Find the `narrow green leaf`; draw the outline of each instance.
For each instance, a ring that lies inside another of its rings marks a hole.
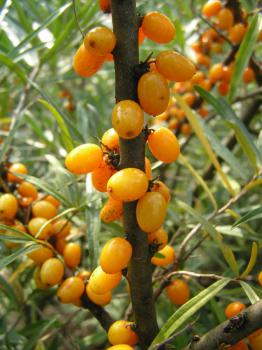
[[[228,246],[224,244],[223,244],[222,248],[224,257],[226,260],[228,264],[231,268],[232,270],[235,274],[237,276],[239,275],[239,271],[236,259],[234,254],[231,248]]]
[[[245,223],[258,217],[261,217],[262,213],[262,206],[259,207],[254,209],[247,213],[234,223],[232,227],[235,227],[240,225],[241,224]]]
[[[11,305],[13,309],[14,306],[17,310],[18,309],[20,308],[20,304],[18,299],[13,288],[1,274],[0,277],[0,290],[4,292],[10,301],[10,305]]]
[[[258,246],[255,241],[254,243],[253,241],[251,252],[250,259],[248,264],[245,270],[241,275],[241,276],[239,277],[244,278],[251,272],[255,265],[257,260],[258,252]]]
[[[240,283],[243,289],[251,303],[254,304],[259,301],[260,301],[260,299],[256,293],[250,285],[243,281],[240,281]]]
[[[229,283],[229,279],[225,278],[218,281],[214,283],[210,286],[202,291],[179,308],[167,321],[161,328],[161,329],[153,341],[151,345],[152,346],[156,344],[160,343],[172,335],[176,331],[192,316],[205,305],[225,287]]]
[[[89,226],[88,231],[89,252],[90,267],[91,267],[92,271],[97,265],[99,253],[99,240],[98,235],[100,231],[101,227],[101,222],[99,218],[99,214],[97,210],[94,208],[89,208],[87,209],[86,210],[86,218]]]
[[[10,72],[14,72],[21,80],[25,85],[27,81],[26,74],[18,64],[14,63],[14,61],[10,58],[2,53],[0,53],[0,62],[9,68]]]
[[[27,241],[35,241],[35,238],[29,234],[25,232],[19,230],[13,227],[7,225],[1,224],[0,225],[0,230],[2,229],[9,233],[9,232],[13,232],[15,235],[13,237],[21,238]],[[1,235],[1,230],[0,233]],[[4,234],[5,236],[5,233]]]
[[[257,40],[261,24],[262,24],[262,17],[257,13],[253,18],[244,37],[242,41],[239,49],[236,56],[235,66],[232,77],[228,96],[229,102],[233,100],[236,94],[237,89],[239,86],[242,79],[243,73],[249,61],[255,47]]]
[[[12,254],[5,257],[0,260],[0,270],[1,270],[8,265],[14,261],[21,256],[23,256],[28,253],[36,249],[36,243],[35,245],[34,243],[27,246],[21,248],[17,250],[13,253]]]

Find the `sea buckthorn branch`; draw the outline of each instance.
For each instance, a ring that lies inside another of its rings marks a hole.
[[[141,230],[138,226],[136,218],[136,202],[124,203],[124,228],[133,249],[132,258],[128,268],[128,277],[130,282],[131,298],[134,316],[140,341],[141,349],[146,349],[152,341],[158,330],[154,305],[152,295],[152,277],[149,252],[146,235]],[[136,0],[112,0],[111,5],[114,31],[117,40],[117,44],[114,53],[116,85],[115,89],[117,102],[129,99],[137,101],[137,78],[135,72],[135,67],[139,65],[137,33],[138,35],[139,18],[136,12]],[[126,168],[130,167],[144,170],[145,144],[146,139],[143,132],[137,137],[130,140],[125,139],[120,139],[120,168]]]
[[[228,345],[233,345],[246,337],[257,330],[262,327],[262,301],[258,301],[258,302],[245,309],[245,310],[235,316],[224,322],[201,337],[202,338],[194,337],[193,341],[183,350],[194,350],[221,349],[226,349]]]
[[[229,8],[232,12],[234,15],[235,22],[242,22],[244,21],[243,17],[243,13],[241,8],[241,4],[239,0],[227,0],[225,4],[225,7]]]
[[[232,47],[233,45],[229,38],[225,35],[214,25],[208,20],[203,16],[200,14],[197,15],[202,19],[200,20],[204,21],[210,28],[214,29],[215,32],[222,38]]]

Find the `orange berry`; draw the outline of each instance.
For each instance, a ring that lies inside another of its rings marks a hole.
[[[152,177],[152,171],[151,164],[150,160],[146,157],[145,158],[145,172],[147,176],[148,179],[150,180]]]
[[[99,167],[92,172],[92,183],[96,190],[100,191],[101,192],[106,192],[107,190],[107,183],[110,178],[116,171],[114,168],[107,165],[105,161],[103,160]]]
[[[38,217],[42,217],[48,219],[48,220],[56,216],[57,214],[57,209],[54,205],[49,202],[45,200],[42,200],[37,202],[33,205],[32,210],[33,216]]]
[[[69,171],[75,174],[86,174],[93,171],[99,167],[102,162],[103,158],[103,153],[100,147],[95,144],[84,144],[79,146],[75,148],[66,156],[65,163],[66,166]]]
[[[207,2],[206,2],[202,9],[202,14],[207,17],[211,17],[217,15],[220,10],[221,10],[222,6],[222,5],[221,1],[217,0],[212,0]]]
[[[246,341],[241,340],[243,341],[241,341],[234,345],[229,347],[229,350],[249,350],[249,349],[246,343],[244,342]]]
[[[67,240],[66,242],[65,238],[59,238],[61,239],[57,239],[55,243],[55,249],[56,249],[58,253],[63,254],[64,249],[67,244]]]
[[[203,72],[202,71],[198,71],[192,76],[191,81],[192,84],[197,84],[202,81],[204,80],[205,76]]]
[[[159,180],[156,181],[155,180],[152,188],[152,192],[158,192],[163,196],[167,203],[170,201],[171,197],[169,188],[161,181]]]
[[[109,348],[106,349],[108,350],[134,350],[134,348],[129,346],[130,345],[122,344],[118,344],[120,345],[116,345]]]
[[[48,220],[44,218],[40,217],[35,217],[29,221],[28,226],[29,233],[34,236],[37,236],[42,228],[47,222]],[[51,223],[47,224],[38,237],[39,239],[43,239],[47,238],[51,230]]]
[[[0,219],[13,219],[15,216],[17,212],[18,208],[18,203],[16,198],[14,195],[7,193],[5,194],[3,194],[0,198]]]
[[[66,279],[65,279],[59,288],[57,292],[57,296],[61,302],[66,303],[71,303],[79,299],[84,292],[85,288],[85,286],[83,280],[78,277],[70,277]]]
[[[206,110],[206,108],[202,106],[198,111],[198,112],[202,118],[206,118],[208,115],[209,113],[207,108]]]
[[[258,275],[258,281],[261,286],[262,286],[262,270]]]
[[[26,233],[26,229],[22,223],[20,221],[16,220],[15,220],[13,224],[9,225],[8,223],[8,226],[12,227],[10,228],[14,228],[22,232]],[[0,230],[0,234],[5,234],[11,236],[17,237],[21,237],[21,235],[12,231],[6,230]],[[6,246],[6,247],[10,249],[15,248],[17,248],[19,245],[19,243],[14,242],[10,241],[6,241],[4,242]]]
[[[110,196],[108,200],[103,207],[100,212],[100,218],[103,222],[108,223],[115,221],[120,218],[123,213],[123,202],[115,199],[111,197]]]
[[[225,310],[225,314],[227,318],[230,318],[236,315],[240,312],[246,308],[246,307],[243,303],[236,301],[238,302],[233,302],[227,305],[227,306]]]
[[[109,240],[104,246],[101,252],[100,257],[100,265],[104,272],[109,274],[113,274],[119,272],[125,268],[128,264],[131,258],[132,254],[132,247],[130,243],[125,239],[120,237],[116,237]]]
[[[196,99],[196,95],[194,93],[188,92],[183,95],[183,99],[186,103],[187,105],[191,107],[191,105],[192,107]]]
[[[207,69],[210,66],[211,62],[211,61],[210,57],[200,53],[201,54],[198,54],[196,58],[198,65],[202,65],[206,67]]]
[[[227,66],[223,66],[221,80],[225,82],[226,83],[230,83],[230,82],[232,78],[232,70],[231,68]]]
[[[199,83],[199,87],[200,85],[202,88],[208,90],[206,91],[210,91],[212,87],[212,85],[210,81],[211,80],[206,79],[204,80],[203,81]]]
[[[78,272],[76,276],[80,278],[85,282],[88,280],[89,280],[90,276],[91,276],[91,272],[87,270],[82,270]]]
[[[190,296],[190,291],[188,285],[184,280],[180,279],[176,279],[171,282],[171,283],[166,289],[167,294],[172,303],[178,306],[182,305],[188,301]]]
[[[170,42],[174,37],[175,35],[176,30],[174,25],[168,17],[163,14],[162,14],[158,12],[154,11],[146,14],[143,19],[142,24],[142,30],[146,37],[155,42],[161,44]]]
[[[112,176],[109,180],[107,185],[107,189],[110,195],[115,199],[126,202],[134,201],[142,197],[146,193],[148,186],[148,179],[145,173],[139,169],[133,168],[126,168],[119,171]]]
[[[79,244],[74,242],[73,242],[66,244],[66,245],[63,251],[63,253],[64,261],[67,266],[72,269],[76,268],[80,263],[81,259],[81,255],[82,253],[81,248]]]
[[[238,23],[229,29],[229,38],[233,44],[237,45],[240,44],[246,32],[246,26],[242,23]]]
[[[21,207],[27,207],[32,204],[33,200],[33,198],[31,197],[20,197],[22,198],[18,198],[18,202]]]
[[[72,227],[72,225],[68,220],[64,219],[58,219],[52,223],[51,226],[51,233],[58,239],[64,238],[70,234],[70,231]]]
[[[196,71],[194,64],[187,58],[180,54],[171,50],[167,50],[169,51],[164,51],[159,54],[156,58],[156,66],[159,73],[163,75],[166,79],[175,81],[180,82],[186,81],[192,78]]]
[[[37,248],[33,251],[27,254],[28,258],[32,259],[36,264],[42,264],[47,260],[53,257],[53,255],[54,255],[50,244],[50,249],[48,246],[42,245],[38,248]]]
[[[143,112],[140,106],[135,102],[131,100],[122,100],[115,105],[112,112],[112,124],[114,128],[120,137],[126,139],[131,139],[139,135],[143,129],[144,121]]]
[[[148,145],[149,149],[154,156],[156,158],[161,161],[166,163],[170,163],[176,160],[179,155],[180,151],[180,147],[177,139],[175,135],[168,129],[164,127],[162,127],[152,132],[148,137]]]
[[[44,284],[51,286],[53,286],[61,282],[62,279],[64,274],[64,266],[62,262],[59,259],[55,258],[50,258],[44,262],[41,268],[40,274],[41,280]]]
[[[189,123],[184,123],[181,127],[181,133],[185,136],[189,136],[191,132],[191,127]]]
[[[114,274],[109,274],[103,271],[101,267],[99,265],[92,273],[89,280],[89,284],[95,294],[102,294],[106,293],[111,290],[118,285],[121,281],[122,276],[121,272],[118,272]]]
[[[255,332],[248,336],[248,339],[251,346],[252,350],[261,350],[262,346],[262,327]]]
[[[141,198],[138,201],[136,209],[136,218],[139,226],[143,231],[148,233],[153,232],[161,227],[164,221],[166,214],[167,204],[165,199],[160,193],[156,192],[148,192]]]
[[[218,43],[214,42],[216,43],[212,43],[210,48],[211,52],[215,54],[219,54],[222,53],[223,49],[222,45],[220,44],[222,43]]]
[[[55,206],[57,208],[59,207],[61,203],[60,202],[59,200],[58,200],[54,197],[51,195],[49,195],[45,197],[44,200],[49,202]]]
[[[13,173],[24,174],[25,176],[28,172],[28,171],[27,167],[24,164],[20,163],[14,163],[9,167],[7,175],[7,179],[10,183],[11,182],[19,183],[23,181],[22,179],[11,173]]]
[[[90,52],[90,54],[101,56],[105,56],[113,51],[114,48],[116,43],[116,39],[114,33],[109,28],[103,27],[97,27],[88,32],[84,39],[84,45],[86,49]]]
[[[231,10],[227,8],[224,8],[220,10],[217,17],[217,26],[218,28],[223,30],[227,30],[231,27],[233,26],[234,22],[234,18],[233,14]]]
[[[138,341],[138,337],[136,333],[134,332],[133,327],[135,326],[134,322],[131,322],[123,320],[119,320],[119,321],[114,322],[110,327],[108,331],[108,338],[109,342],[113,345],[124,344],[131,345],[135,345]]]
[[[248,84],[254,81],[255,78],[255,74],[252,68],[248,67],[247,67],[244,72],[243,75],[243,79],[244,83]]]
[[[104,62],[105,58],[104,56],[97,56],[93,55],[85,48],[84,44],[82,44],[77,51],[74,57],[73,62],[73,66],[75,71],[79,76],[84,77],[89,77],[95,74],[100,68]]]
[[[159,229],[147,235],[148,242],[149,244],[153,244],[157,246],[157,251],[161,250],[167,245],[168,241],[168,235],[166,231],[161,227]]]
[[[229,88],[229,84],[225,82],[221,82],[221,84],[220,82],[217,88],[220,94],[220,95],[224,96],[227,95]]]
[[[106,292],[102,294],[96,294],[91,287],[90,283],[88,283],[86,287],[86,292],[89,299],[94,303],[101,306],[104,306],[110,303],[112,298],[112,292],[110,291]]]
[[[38,266],[34,269],[33,277],[36,288],[41,289],[46,289],[48,286],[41,281],[41,277],[40,272],[41,272],[41,268],[42,267]]]
[[[170,93],[169,92],[169,87],[167,82],[165,78],[160,74],[156,72],[148,72],[142,76],[139,80],[138,85],[138,94],[139,102],[143,110],[147,113],[151,115],[158,115],[164,112],[168,105]]]
[[[191,47],[195,52],[196,53],[201,53],[202,51],[201,43],[199,42],[194,42],[191,46]]]
[[[101,11],[103,11],[105,13],[109,13],[111,12],[110,1],[111,0],[99,0],[99,4]]]
[[[28,182],[24,181],[18,186],[17,190],[19,194],[23,197],[30,197],[34,200],[36,200],[38,196],[38,192],[36,188],[33,184],[32,184]]]
[[[180,124],[178,119],[174,118],[172,118],[169,122],[168,127],[169,129],[174,130],[178,129]]]
[[[166,245],[163,249],[159,250],[157,254],[161,254],[161,257],[153,256],[151,259],[151,263],[157,266],[165,266],[171,264],[175,259],[175,252],[173,247],[169,245]]]
[[[223,65],[221,63],[217,63],[212,66],[209,71],[209,78],[212,83],[214,83],[222,79],[223,73]]]
[[[108,129],[103,135],[101,141],[103,150],[107,151],[107,146],[110,150],[120,151],[119,150],[119,137],[117,133],[114,129],[115,128],[110,128],[112,129]],[[106,147],[103,147],[103,145],[106,146]]]
[[[138,34],[138,42],[140,46],[143,42],[145,38],[145,36],[143,32],[142,27],[139,27]]]

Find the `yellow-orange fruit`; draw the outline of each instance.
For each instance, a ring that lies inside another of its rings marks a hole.
[[[70,277],[66,279],[65,279],[59,288],[57,292],[57,296],[61,302],[66,303],[71,303],[79,299],[84,292],[85,288],[85,286],[83,280],[78,277]]]
[[[18,203],[16,198],[14,195],[7,193],[5,194],[3,194],[0,198],[0,219],[13,219],[15,216],[17,212],[18,208]]]
[[[211,44],[211,46],[210,51],[215,54],[219,54],[222,53],[223,49],[223,45],[222,47],[221,43],[215,43],[217,42]]]
[[[188,301],[190,296],[190,292],[188,284],[183,280],[181,279],[174,279],[166,289],[167,294],[172,303],[179,306],[182,305]]]
[[[156,66],[159,73],[163,75],[166,79],[175,81],[180,82],[186,81],[192,78],[196,71],[194,64],[187,58],[177,52],[170,50],[166,51],[162,51],[156,58]]]
[[[223,30],[227,30],[231,27],[233,26],[234,22],[234,18],[233,14],[231,10],[227,8],[224,8],[220,10],[217,16],[217,24],[218,28]]]
[[[249,350],[249,349],[246,343],[244,342],[246,341],[241,340],[243,341],[241,341],[234,345],[229,347],[229,350]],[[252,349],[253,350],[256,350],[254,349],[253,348],[252,346]],[[259,350],[258,348],[257,350]]]
[[[19,186],[17,189],[18,193],[23,197],[30,197],[34,200],[36,200],[38,196],[38,192],[36,188],[33,184],[29,183],[30,182],[23,181]]]
[[[92,273],[89,280],[89,284],[95,294],[102,294],[106,293],[111,290],[118,285],[121,281],[122,276],[121,272],[118,272],[114,274],[108,274],[102,270],[102,269],[99,265]]]
[[[110,178],[116,171],[113,167],[110,166],[103,160],[99,167],[92,172],[92,183],[96,190],[100,191],[101,192],[106,192],[107,190],[107,183]]]
[[[33,205],[32,210],[33,216],[38,217],[42,217],[48,219],[48,220],[56,216],[57,214],[57,209],[54,205],[49,202],[45,200],[42,200],[37,202]]]
[[[104,246],[101,252],[99,261],[100,265],[104,272],[109,274],[113,274],[119,272],[127,266],[131,258],[132,254],[132,247],[130,243],[125,239],[120,237],[116,237],[109,240]]]
[[[152,192],[158,192],[163,196],[167,203],[170,201],[171,197],[169,188],[161,181],[159,180],[156,181],[155,180],[152,188]]]
[[[160,74],[156,72],[148,72],[143,75],[139,80],[138,85],[138,94],[139,102],[143,110],[147,113],[151,115],[158,115],[164,112],[168,105],[170,95],[169,88],[168,84],[165,78]]]
[[[7,179],[9,182],[13,182],[18,183],[22,182],[23,180],[17,176],[11,173],[24,174],[25,176],[28,172],[28,170],[27,168],[24,164],[20,163],[14,163],[9,167],[7,175]]]
[[[57,239],[55,243],[55,248],[59,254],[63,254],[64,249],[67,243],[66,239],[64,238],[59,238],[61,239]]]
[[[47,222],[48,220],[44,218],[38,217],[34,217],[36,218],[31,219],[28,224],[28,229],[31,235],[36,236],[38,235],[38,238],[41,239],[46,239],[49,234],[51,230],[51,225],[50,223],[45,226],[40,235],[39,234],[39,233],[42,228]]]
[[[101,67],[106,57],[102,56],[97,56],[93,55],[85,48],[84,44],[82,44],[77,51],[74,57],[73,64],[74,69],[77,74],[82,77],[89,77],[95,74]]]
[[[221,80],[225,82],[226,83],[230,83],[230,82],[232,78],[232,68],[228,66],[223,66],[222,75]]]
[[[102,162],[103,158],[103,153],[100,147],[95,144],[89,144],[84,144],[79,146],[74,149],[66,156],[65,163],[66,166],[69,171],[75,174],[86,174],[93,171],[99,167]]]
[[[42,264],[47,260],[53,257],[54,254],[53,253],[51,246],[49,247],[45,245],[42,245],[38,248],[37,248],[33,251],[27,254],[28,258],[32,259],[36,264]]]
[[[114,33],[109,28],[103,27],[97,27],[88,32],[84,39],[84,45],[85,47],[91,54],[101,56],[105,56],[113,51],[114,48],[116,43],[116,39]]]
[[[164,127],[162,127],[152,132],[148,137],[148,145],[149,149],[154,156],[156,158],[161,161],[166,163],[170,163],[176,160],[179,155],[180,151],[180,147],[177,139],[175,135],[168,129]]]
[[[214,83],[222,79],[223,73],[223,65],[221,63],[217,63],[212,66],[209,71],[209,78],[212,83]]]
[[[41,281],[40,271],[41,273],[41,268],[42,267],[38,266],[34,269],[33,277],[36,288],[41,289],[46,289],[48,286],[44,283]]]
[[[255,78],[255,74],[252,68],[248,67],[247,67],[244,72],[243,75],[243,79],[244,83],[248,84],[254,81]]]
[[[242,23],[238,23],[229,29],[229,38],[233,44],[237,45],[240,44],[246,32],[246,26]]]
[[[173,247],[169,245],[166,245],[164,248],[158,251],[158,254],[161,254],[161,257],[153,256],[151,259],[151,263],[157,266],[165,266],[171,264],[175,259],[175,252]]]
[[[201,53],[199,53],[198,55],[197,53],[196,60],[198,64],[198,65],[202,65],[206,67],[207,69],[210,66],[211,62],[211,61],[210,57]]]
[[[103,207],[100,212],[100,218],[103,222],[108,223],[115,221],[119,219],[123,213],[123,202],[115,199],[111,197],[110,196],[108,200]]]
[[[208,113],[208,109],[206,109],[206,108],[202,106],[199,110],[200,111],[198,111],[200,115],[202,118],[206,118],[207,117],[209,112]]]
[[[252,350],[261,350],[262,346],[262,328],[260,328],[260,329],[253,333],[249,336],[248,337],[249,342],[251,346]]]
[[[115,105],[112,112],[112,124],[114,128],[120,137],[126,139],[131,139],[139,135],[143,129],[144,121],[143,112],[141,108],[135,101],[129,100],[122,100]]]
[[[184,123],[181,127],[181,133],[185,136],[189,136],[191,133],[191,127],[189,123]]]
[[[220,82],[218,86],[217,85],[218,92],[219,90],[220,95],[224,96],[227,95],[227,94],[229,90],[229,84],[225,82]]]
[[[258,275],[258,281],[261,286],[262,286],[262,270]]]
[[[221,10],[222,6],[222,5],[221,1],[217,0],[212,0],[205,3],[202,9],[202,14],[207,17],[211,17],[217,15],[220,10]]]
[[[174,37],[176,32],[175,26],[174,25],[168,17],[163,14],[162,14],[158,12],[154,11],[146,14],[143,19],[142,24],[142,28],[144,35],[153,41],[161,44],[170,42]]]
[[[112,128],[110,129],[108,129],[103,135],[101,141],[102,143],[102,147],[105,151],[108,151],[108,148],[111,150],[119,151],[119,137],[116,131]],[[103,146],[107,146],[105,147],[103,147]]]
[[[110,13],[111,11],[110,0],[99,0],[99,6],[102,12],[103,11],[105,13]]]
[[[152,171],[151,164],[150,160],[146,157],[145,158],[145,172],[147,176],[148,179],[150,180],[152,177]]]
[[[22,232],[26,233],[26,229],[23,224],[19,221],[18,220],[14,220],[14,222],[10,225],[8,224],[10,227],[18,230]],[[4,231],[0,229],[0,235],[1,233],[3,234],[16,237],[21,237],[21,235],[10,230],[4,230]],[[10,249],[16,248],[21,244],[11,241],[4,241],[6,247]]]
[[[59,207],[61,203],[60,202],[59,200],[58,200],[54,197],[51,195],[49,195],[45,197],[44,200],[49,202],[55,206],[57,208]]]
[[[161,227],[164,221],[166,214],[167,203],[165,199],[160,193],[156,192],[148,192],[141,198],[138,201],[136,209],[136,216],[139,227],[145,232],[149,233],[155,231]]]
[[[50,258],[44,262],[41,268],[40,274],[41,280],[44,284],[51,286],[53,286],[61,282],[62,278],[64,274],[64,266],[62,262],[59,259],[55,258]]]
[[[149,244],[153,244],[157,246],[157,251],[161,250],[167,245],[168,241],[168,235],[166,231],[161,227],[159,229],[151,233],[149,233],[147,237],[148,241]]]
[[[128,345],[124,344],[121,344],[117,345],[107,348],[107,350],[134,350],[134,348]]]
[[[178,129],[180,124],[178,119],[174,118],[173,118],[169,121],[168,126],[168,128],[172,130],[174,130]]]
[[[65,264],[70,268],[73,269],[75,268],[80,264],[81,258],[82,253],[81,248],[79,244],[74,242],[73,242],[66,244],[66,245],[63,251],[63,255]]]
[[[236,301],[237,302],[233,302],[229,304],[228,304],[225,310],[225,314],[227,318],[230,318],[236,315],[240,312],[246,308],[246,307],[243,303]]]
[[[194,93],[188,92],[184,94],[182,98],[183,98],[183,99],[186,103],[188,106],[192,107],[196,99],[196,95]]]
[[[118,320],[111,325],[108,331],[108,338],[109,342],[113,345],[124,344],[131,345],[135,345],[138,341],[138,337],[136,333],[134,332],[133,327],[136,325],[132,322],[131,322],[123,320]]]
[[[126,168],[119,171],[112,176],[109,180],[107,186],[107,190],[111,196],[115,199],[126,202],[132,201],[136,200],[140,198],[146,193],[148,186],[148,179],[145,173],[139,169],[133,168]]]
[[[110,303],[112,298],[112,292],[110,291],[106,292],[102,294],[96,294],[91,287],[90,283],[88,283],[86,287],[86,292],[89,299],[94,303],[101,306],[104,306]]]
[[[88,280],[89,280],[90,276],[91,276],[91,272],[88,270],[82,270],[78,272],[76,276],[80,278],[85,282]]]
[[[53,235],[58,239],[64,238],[70,234],[70,231],[72,227],[72,223],[67,220],[62,218],[54,221],[51,225],[51,234]]]
[[[197,84],[205,79],[205,76],[203,72],[202,71],[198,71],[192,76],[191,81],[192,84]]]

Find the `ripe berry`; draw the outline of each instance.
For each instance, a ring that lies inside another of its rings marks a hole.
[[[60,202],[59,200],[58,200],[54,197],[50,195],[49,195],[45,197],[44,200],[49,202],[55,206],[57,208],[59,207],[61,203]]]
[[[33,251],[27,254],[28,258],[32,259],[36,264],[42,264],[47,260],[53,257],[53,252],[50,245],[50,249],[48,246],[42,245],[38,248],[37,248]]]
[[[64,303],[71,303],[79,299],[84,292],[85,288],[85,286],[83,280],[78,277],[70,277],[66,279],[65,279],[59,288],[57,292],[57,295],[60,301]]]
[[[156,158],[161,161],[166,163],[170,163],[176,160],[179,155],[180,151],[180,147],[177,139],[175,135],[168,129],[164,127],[160,127],[160,128],[151,133],[148,137],[148,145],[149,149],[154,156]]]
[[[91,272],[87,270],[82,270],[78,272],[76,276],[83,280],[85,283],[88,279],[89,281],[90,275],[91,277]]]
[[[138,341],[138,337],[137,335],[132,328],[136,325],[132,322],[127,321],[123,320],[119,320],[119,321],[114,322],[110,327],[108,331],[108,338],[109,342],[113,345],[124,344],[131,345],[135,345]]]
[[[70,234],[70,231],[72,227],[72,225],[68,220],[64,219],[56,219],[51,225],[51,233],[58,239],[64,238]]]
[[[217,87],[218,91],[219,91],[220,95],[224,96],[227,95],[227,94],[229,90],[229,84],[225,82],[221,82]]]
[[[81,259],[81,254],[82,254],[80,245],[77,243],[74,242],[66,244],[66,245],[63,251],[63,255],[65,264],[70,268],[73,269],[77,267],[80,263]]]
[[[226,83],[230,83],[230,82],[232,78],[232,68],[228,66],[223,66],[221,80]]]
[[[167,204],[165,199],[160,193],[156,192],[148,192],[141,198],[138,201],[136,209],[136,218],[139,226],[143,231],[148,233],[153,232],[160,228],[165,220]]]
[[[38,192],[36,188],[33,184],[29,183],[30,182],[23,181],[19,186],[17,189],[18,193],[23,197],[30,197],[34,200],[36,200],[38,196]]]
[[[233,44],[237,45],[240,44],[246,32],[246,28],[244,24],[242,23],[238,23],[229,29],[229,38]]]
[[[66,166],[69,171],[75,174],[86,174],[93,171],[99,167],[102,162],[103,158],[103,153],[99,146],[93,144],[87,143],[89,144],[84,144],[79,146],[74,149],[66,156],[65,163]]]
[[[110,0],[99,0],[99,4],[101,11],[103,11],[105,13],[110,13],[111,11],[110,4]]]
[[[262,270],[258,275],[258,281],[261,286],[262,286]]]
[[[62,256],[65,247],[67,244],[67,240],[66,242],[65,238],[59,238],[61,239],[57,239],[55,243],[55,248],[59,254],[60,253]]]
[[[134,348],[128,345],[124,344],[118,344],[120,345],[116,345],[109,348],[106,349],[108,350],[134,350]]]
[[[108,200],[103,207],[100,212],[100,218],[103,222],[108,223],[115,221],[120,218],[123,213],[123,205],[122,201],[117,200],[111,197],[110,196]]]
[[[105,56],[113,51],[114,48],[116,43],[116,39],[114,33],[109,28],[103,27],[97,27],[88,32],[84,39],[84,45],[86,49],[87,50],[93,55],[101,56]]]
[[[189,136],[191,133],[191,127],[189,123],[184,123],[181,127],[181,133],[185,136]]]
[[[136,200],[140,198],[146,193],[148,186],[148,180],[146,174],[142,171],[138,169],[134,168],[127,168],[122,170],[121,170],[114,174],[109,180],[107,185],[107,189],[110,195],[115,199],[126,202],[132,201]]]
[[[29,233],[34,236],[37,236],[42,228],[47,222],[48,220],[44,218],[39,217],[35,217],[29,221],[28,226]],[[51,224],[47,224],[38,237],[40,239],[46,239],[49,234],[51,230]]]
[[[186,81],[192,78],[196,71],[194,64],[188,59],[182,55],[172,50],[167,50],[169,51],[164,51],[159,54],[156,58],[156,66],[159,73],[163,75],[166,79],[175,81],[180,82]]]
[[[13,224],[9,225],[8,223],[8,226],[16,229],[22,232],[26,233],[26,229],[23,224],[19,221],[18,220],[14,220]],[[10,241],[6,241],[4,242],[6,246],[6,247],[10,249],[15,248],[17,248],[19,245],[19,243],[14,242]],[[0,234],[1,233],[12,236],[16,236],[21,237],[21,235],[12,231],[6,230],[4,231],[0,230]]]
[[[101,141],[102,145],[102,149],[105,151],[108,151],[107,146],[110,150],[120,151],[119,150],[119,137],[117,133],[114,129],[115,128],[110,128],[112,129],[108,129],[103,135]],[[103,145],[106,146],[106,147],[103,147]]]
[[[249,350],[249,348],[245,342],[246,341],[241,340],[243,341],[241,341],[236,344],[229,347],[229,350]],[[254,350],[256,350],[253,347],[251,348]],[[256,349],[259,350],[259,349],[260,348]]]
[[[201,53],[199,53],[198,55],[197,53],[196,60],[198,65],[202,65],[206,67],[207,69],[210,66],[211,62],[211,61],[210,57],[205,55]]]
[[[228,30],[234,23],[234,17],[231,10],[227,8],[224,8],[220,10],[217,17],[217,24],[218,28],[224,30]]]
[[[64,274],[64,266],[62,262],[59,259],[55,258],[50,258],[44,262],[41,268],[40,274],[41,280],[44,284],[51,286],[53,286],[61,282],[62,278]]]
[[[240,312],[246,308],[246,307],[243,303],[236,301],[238,302],[233,302],[227,305],[227,306],[225,310],[225,314],[227,318],[230,318],[236,315]]]
[[[161,44],[170,42],[174,37],[175,35],[176,30],[174,25],[168,17],[163,14],[162,14],[158,12],[154,11],[146,14],[143,19],[142,24],[142,28],[144,35],[153,41]]]
[[[28,172],[27,168],[24,164],[20,163],[14,163],[9,167],[7,175],[7,179],[10,183],[11,182],[19,183],[23,181],[22,179],[11,173],[25,174],[25,176]]]
[[[16,198],[14,195],[7,193],[5,194],[3,194],[0,198],[0,219],[13,219],[15,216],[17,212],[18,208],[18,203]]]
[[[250,335],[248,337],[249,342],[251,346],[252,350],[261,350],[262,346],[262,328],[259,329]]]
[[[97,56],[93,55],[85,48],[84,44],[82,44],[77,51],[74,57],[73,64],[74,69],[77,74],[82,77],[89,77],[95,74],[100,68],[104,62],[105,59],[104,56]]]
[[[209,71],[209,78],[212,83],[214,83],[222,79],[223,75],[223,65],[221,63],[217,63],[212,66]]]
[[[86,287],[86,292],[89,299],[94,303],[101,306],[105,306],[105,305],[109,304],[112,298],[112,292],[110,291],[106,292],[102,294],[96,294],[91,287],[90,283],[88,283]]]
[[[192,107],[196,99],[196,95],[195,94],[190,92],[186,92],[183,96],[184,97],[182,97],[185,102],[188,106]]]
[[[202,81],[204,80],[205,76],[203,72],[202,71],[198,71],[192,76],[191,81],[192,84],[197,84]]]
[[[89,283],[94,293],[98,294],[102,294],[106,293],[111,290],[118,285],[121,281],[122,276],[121,272],[120,272],[113,274],[109,274],[104,272],[100,266],[98,266],[92,273],[89,280]]]
[[[145,172],[147,176],[148,179],[150,180],[152,177],[152,171],[151,164],[150,160],[146,157],[145,158]]]
[[[100,265],[104,272],[109,274],[113,274],[119,272],[126,267],[130,260],[132,255],[132,247],[130,243],[125,239],[120,237],[116,237],[111,239],[106,243],[101,252],[100,257]]]
[[[100,192],[106,192],[107,190],[107,185],[108,181],[113,174],[117,172],[116,171],[113,167],[110,166],[103,160],[99,167],[92,172],[92,183],[96,190],[97,190]]]
[[[57,214],[57,209],[54,205],[49,202],[45,200],[42,200],[37,202],[33,205],[32,210],[33,216],[38,217],[42,217],[48,219],[48,220],[56,216]]]
[[[152,192],[158,192],[163,196],[167,203],[170,201],[171,197],[169,188],[161,181],[159,180],[157,181],[155,181],[152,188]]]
[[[198,112],[202,118],[206,118],[207,117],[209,113],[208,109],[206,109],[206,108],[202,106],[199,110]]]
[[[166,289],[167,294],[172,303],[179,306],[184,304],[185,303],[189,300],[190,292],[188,285],[184,280],[178,279],[176,279],[171,282],[171,283]]]
[[[162,227],[157,230],[151,233],[149,233],[147,237],[149,245],[150,244],[154,244],[158,247],[157,248],[158,251],[163,249],[167,244],[168,240],[168,234]]]
[[[212,0],[207,2],[206,2],[202,9],[202,14],[207,17],[211,17],[217,15],[220,10],[221,10],[222,6],[222,5],[221,1],[217,0]]]
[[[255,74],[252,68],[248,67],[247,67],[244,72],[243,75],[243,79],[244,83],[248,84],[254,81],[255,78]]]
[[[144,123],[143,112],[139,105],[135,102],[131,100],[124,100],[117,103],[114,107],[112,113],[112,123],[114,128],[120,137],[126,139],[131,139],[139,135],[143,128]]]
[[[151,263],[157,266],[165,266],[171,264],[175,259],[175,253],[174,248],[169,245],[167,245],[162,249],[157,252],[162,255],[161,257],[153,256],[151,260]]]
[[[160,74],[156,72],[148,72],[142,76],[139,80],[138,85],[138,96],[140,104],[143,110],[147,113],[151,115],[159,115],[165,111],[168,105],[170,93],[169,92],[169,87],[167,82],[165,78]]]

